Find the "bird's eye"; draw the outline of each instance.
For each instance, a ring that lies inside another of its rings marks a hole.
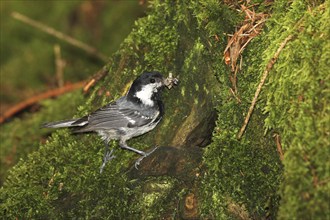
[[[155,79],[153,78],[151,78],[150,81],[150,83],[155,83]]]

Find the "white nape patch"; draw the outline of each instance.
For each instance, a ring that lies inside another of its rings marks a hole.
[[[153,106],[155,101],[151,100],[153,93],[157,92],[157,88],[158,84],[149,84],[144,86],[143,86],[141,90],[137,92],[136,91],[135,97],[139,98],[144,105]]]

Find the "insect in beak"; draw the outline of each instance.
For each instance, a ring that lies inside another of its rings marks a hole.
[[[164,80],[164,85],[169,89],[171,89],[173,86],[178,85],[179,81],[177,78],[173,77],[172,73],[170,72],[168,77],[165,79]]]

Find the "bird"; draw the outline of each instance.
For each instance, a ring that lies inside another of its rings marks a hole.
[[[172,77],[172,73],[168,78],[164,78],[162,74],[157,71],[145,71],[133,81],[128,91],[125,95],[114,101],[109,103],[84,117],[47,123],[43,123],[42,127],[47,128],[71,128],[74,133],[96,132],[101,138],[105,145],[105,150],[103,158],[103,162],[99,170],[101,174],[107,162],[116,157],[113,154],[114,148],[109,152],[109,141],[118,139],[120,147],[138,154],[141,156],[135,163],[136,170],[141,161],[155,151],[157,147],[148,152],[142,151],[127,145],[127,141],[132,138],[142,135],[154,129],[164,116],[164,105],[161,96],[162,91],[165,86],[169,88],[178,84],[178,79]]]

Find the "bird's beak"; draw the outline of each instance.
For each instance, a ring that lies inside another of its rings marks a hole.
[[[174,85],[178,85],[179,81],[178,79],[172,76],[172,73],[169,73],[169,76],[166,78],[165,78],[163,82],[165,86],[169,89],[171,89]]]

